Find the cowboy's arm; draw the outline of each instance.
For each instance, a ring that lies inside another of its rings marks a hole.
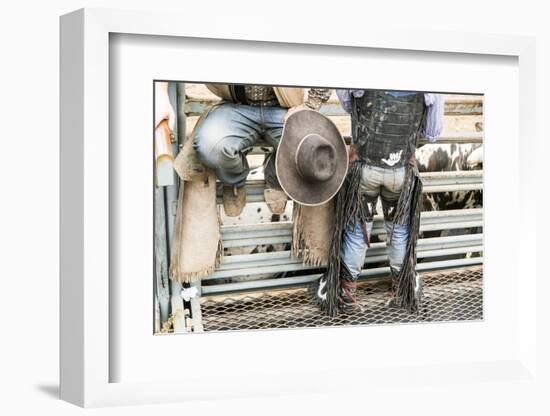
[[[422,136],[426,138],[428,142],[433,143],[437,141],[442,132],[444,124],[444,96],[440,94],[425,93],[424,96],[426,107],[426,112],[421,131]]]
[[[155,114],[155,128],[159,125],[162,120],[167,119],[169,127],[173,131],[175,127],[175,120],[176,118],[174,110],[170,102],[168,91],[168,82],[155,82],[155,106],[154,110]]]
[[[308,95],[304,103],[305,106],[311,109],[315,110],[319,110],[322,105],[330,98],[331,94],[331,89],[325,88],[310,88],[308,91]]]
[[[310,109],[318,111],[324,102],[325,103],[330,97],[331,93],[331,89],[317,88],[310,88],[307,93],[307,97],[303,104],[290,108],[285,115],[284,119],[285,123],[289,116],[295,112],[306,109]]]
[[[352,100],[352,90],[346,89],[336,89],[336,94],[343,108],[347,113],[351,113],[352,105],[351,106]]]

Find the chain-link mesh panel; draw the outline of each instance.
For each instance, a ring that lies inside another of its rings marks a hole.
[[[405,311],[387,307],[389,279],[368,280],[359,283],[357,290],[358,307],[350,308],[334,318],[323,316],[310,298],[306,288],[272,291],[268,292],[219,296],[204,298],[201,305],[202,313],[202,322],[205,331],[319,327],[349,325],[362,325],[396,323],[473,320],[481,320],[483,316],[483,295],[482,266],[425,273],[421,273],[424,280],[424,295],[422,305],[418,314],[410,314]]]

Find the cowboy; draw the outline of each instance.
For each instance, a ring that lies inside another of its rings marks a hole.
[[[194,147],[202,163],[213,170],[218,178],[223,184],[223,204],[226,215],[234,217],[240,215],[246,203],[246,196],[244,185],[250,169],[246,157],[247,152],[262,139],[276,149],[281,138],[284,123],[291,114],[304,109],[318,110],[330,97],[331,89],[312,88],[307,91],[307,96],[304,101],[304,88],[288,88],[254,85],[224,84],[206,84],[207,88],[222,100],[219,104],[215,105],[201,121],[195,131]],[[273,152],[266,155],[264,174],[266,185],[264,195],[267,203],[274,214],[283,214],[287,197],[279,185],[274,166]],[[157,102],[157,113],[161,117],[170,119],[173,115],[164,86],[159,84]]]
[[[439,94],[392,91],[364,90],[337,90],[337,95],[345,111],[351,114],[352,130],[352,144],[350,150],[350,167],[345,181],[336,198],[336,226],[333,234],[331,254],[327,271],[317,283],[315,296],[326,314],[333,316],[343,307],[358,304],[355,296],[356,282],[363,267],[373,225],[373,218],[377,212],[377,201],[381,199],[391,276],[390,298],[387,305],[407,309],[410,313],[418,310],[421,294],[421,278],[416,272],[416,250],[420,213],[419,203],[422,186],[416,165],[415,153],[418,137],[423,136],[430,142],[435,142],[443,130],[444,98]]]

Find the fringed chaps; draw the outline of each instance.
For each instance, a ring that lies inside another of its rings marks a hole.
[[[170,278],[180,282],[190,282],[198,280],[213,273],[220,263],[223,255],[223,245],[219,228],[219,218],[216,203],[216,188],[214,175],[211,171],[206,182],[190,181],[181,181],[177,207],[174,234],[171,247],[170,264]]]
[[[333,317],[337,315],[341,307],[339,300],[341,287],[341,277],[344,273],[345,266],[341,261],[341,253],[344,233],[348,225],[355,221],[365,221],[364,214],[367,210],[363,209],[364,200],[361,198],[360,185],[362,170],[365,162],[357,160],[350,167],[344,183],[336,197],[335,218],[335,223],[332,236],[327,271],[312,288],[312,294],[315,300],[326,315]],[[393,285],[395,292],[395,300],[394,305],[412,312],[418,311],[420,301],[416,296],[415,288],[416,278],[416,247],[419,229],[420,215],[420,197],[422,190],[422,185],[417,168],[412,163],[408,166],[403,188],[394,213],[394,223],[404,224],[409,217],[409,238],[405,258],[400,272],[393,277]],[[390,242],[392,236],[388,236]]]
[[[349,168],[346,178],[336,197],[335,218],[329,253],[329,259],[326,272],[313,287],[314,291],[313,295],[323,312],[327,315],[333,317],[337,315],[340,307],[339,297],[340,289],[341,260],[340,256],[342,243],[345,229],[349,223],[358,219],[362,210],[361,208],[362,202],[360,191],[361,174],[363,163],[360,161],[356,161]]]
[[[416,252],[420,221],[421,205],[422,182],[416,164],[411,163],[407,169],[403,188],[395,210],[394,219],[394,224],[404,225],[408,217],[409,223],[409,234],[406,253],[399,273],[392,273],[392,285],[394,292],[394,306],[405,309],[411,313],[417,313],[420,305],[420,296],[416,289],[416,265],[417,261]],[[391,243],[392,236],[391,233],[388,237]]]
[[[169,274],[171,279],[181,282],[190,282],[198,280],[213,273],[220,263],[223,256],[223,244],[220,231],[220,221],[216,201],[216,183],[214,173],[200,162],[192,144],[197,126],[205,119],[208,112],[205,112],[198,121],[191,136],[184,145],[175,160],[174,167],[180,179],[180,185],[173,238],[171,243],[170,264]]]
[[[295,258],[301,258],[304,264],[319,267],[327,265],[331,245],[332,229],[335,220],[334,203],[334,199],[328,202],[319,206],[307,206],[294,202],[293,215],[293,237],[291,249],[291,256]]]

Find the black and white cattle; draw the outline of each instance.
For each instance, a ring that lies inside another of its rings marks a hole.
[[[479,170],[483,168],[483,146],[480,144],[427,144],[416,150],[416,156],[420,172],[443,172]],[[482,207],[482,192],[478,190],[469,190],[465,191],[454,191],[423,194],[423,211],[435,211],[453,209],[464,209]]]
[[[428,144],[417,149],[416,155],[420,172],[454,172],[478,170],[483,170],[483,144]],[[422,211],[436,211],[481,208],[483,204],[482,190],[467,190],[465,191],[455,191],[431,193],[423,193],[422,198]],[[427,231],[421,233],[423,238],[439,237],[464,234],[476,234],[482,232],[480,227],[473,228]]]

